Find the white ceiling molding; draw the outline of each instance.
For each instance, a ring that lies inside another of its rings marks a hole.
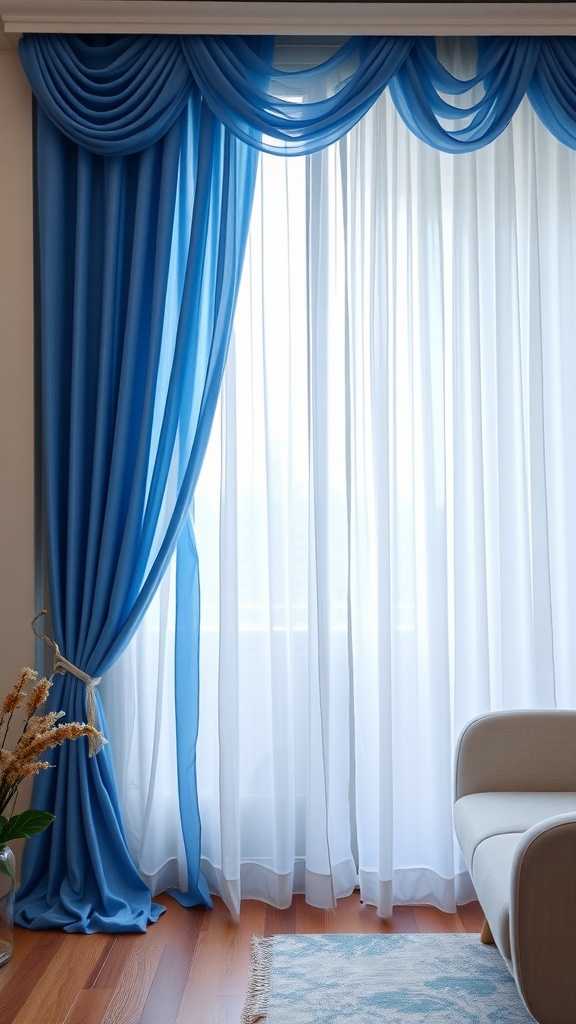
[[[572,2],[431,2],[302,2],[246,2],[240,0],[102,0],[0,0],[0,16],[5,35],[4,46],[13,44],[23,32],[68,33],[260,34],[291,35],[576,35],[576,3]]]

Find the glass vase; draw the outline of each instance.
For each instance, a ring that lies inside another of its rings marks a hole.
[[[0,966],[9,961],[13,951],[13,922],[15,875],[15,860],[13,852],[9,846],[5,845],[0,848]]]

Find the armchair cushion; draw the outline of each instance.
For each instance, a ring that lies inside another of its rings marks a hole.
[[[484,792],[468,794],[457,800],[454,809],[454,821],[459,843],[469,870],[474,877],[476,870],[473,860],[476,849],[483,841],[493,836],[509,833],[522,833],[544,819],[554,815],[569,813],[576,813],[576,792]]]

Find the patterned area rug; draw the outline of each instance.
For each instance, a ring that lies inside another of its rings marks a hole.
[[[282,935],[267,939],[253,938],[251,977],[241,1024],[419,1024],[533,1024],[533,1019],[525,1009],[509,971],[496,948],[481,944],[477,935],[449,934],[402,934],[384,935],[362,934],[330,935]]]

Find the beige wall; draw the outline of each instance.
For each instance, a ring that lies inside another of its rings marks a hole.
[[[0,441],[0,695],[9,689],[18,670],[26,664],[34,667],[35,645],[30,623],[34,613],[34,426],[32,176],[31,94],[15,51],[0,51]]]

